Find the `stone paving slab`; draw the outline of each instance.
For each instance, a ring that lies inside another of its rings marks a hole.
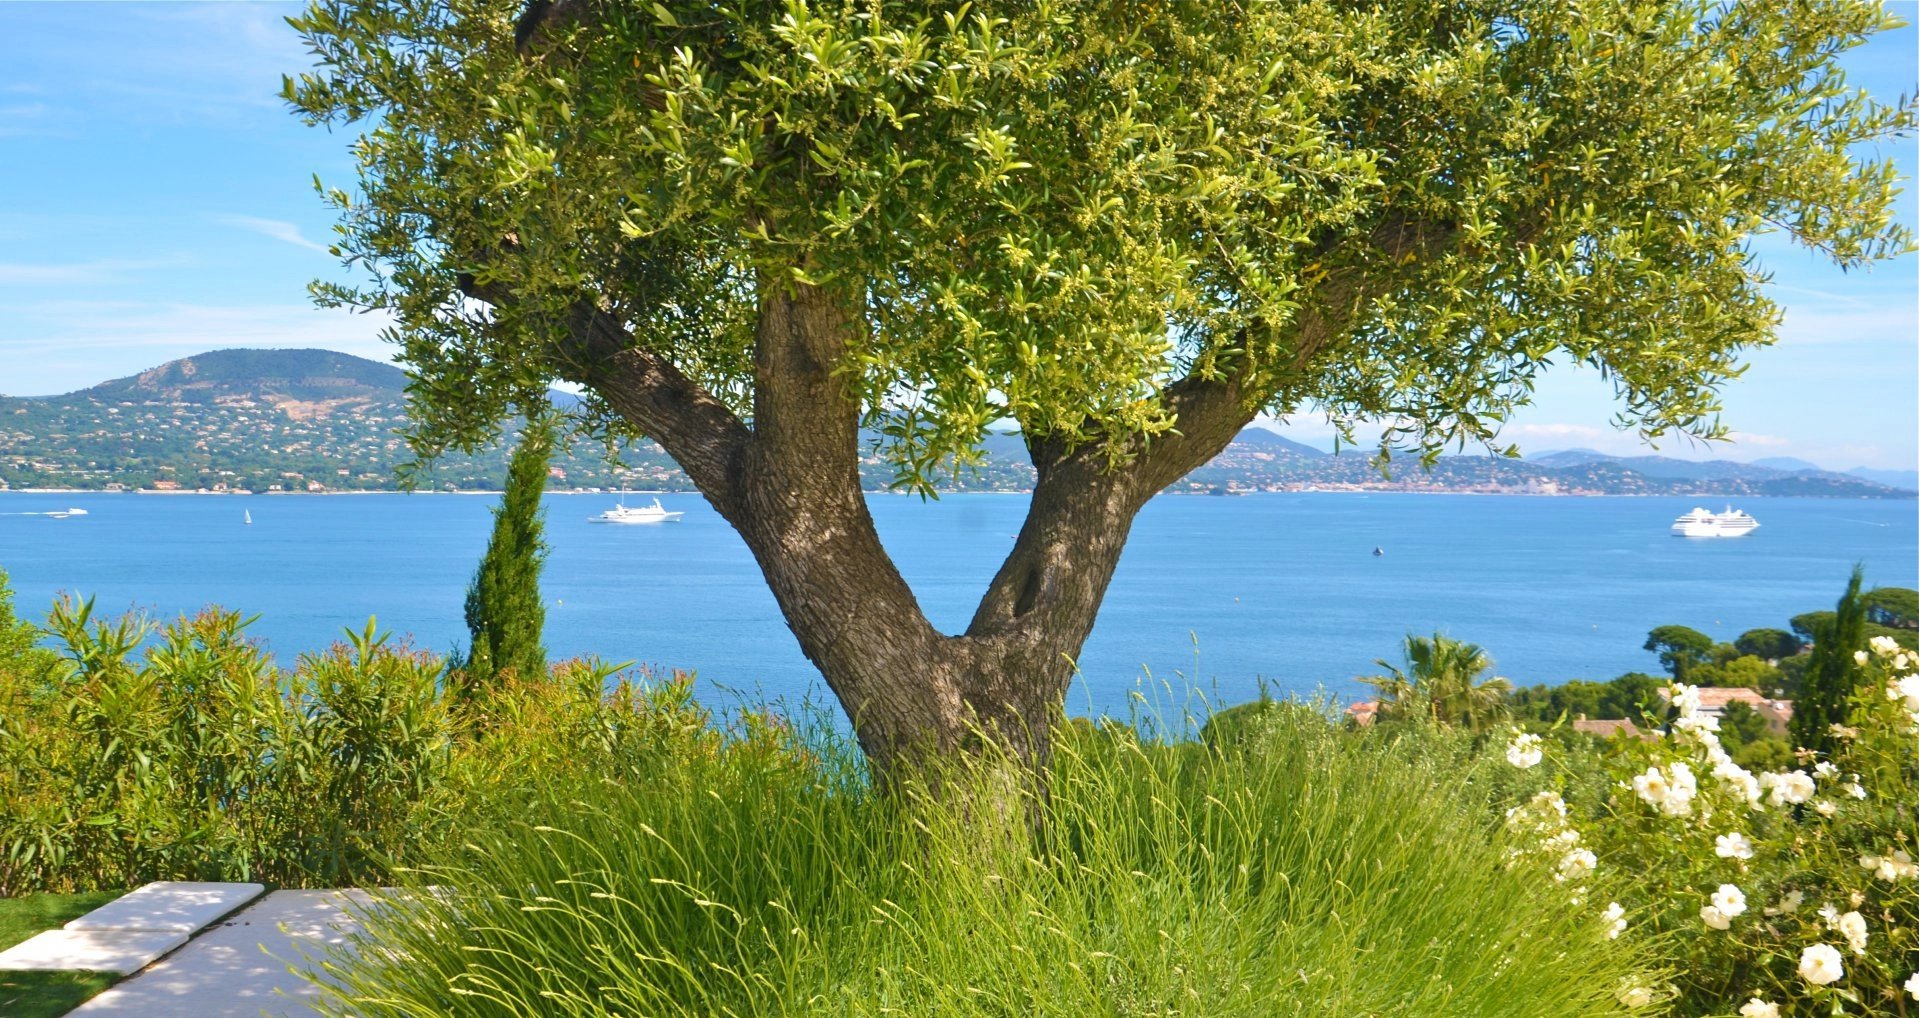
[[[117,984],[70,1013],[81,1018],[254,1018],[258,1016],[310,1016],[319,990],[298,972],[318,971],[327,951],[342,946],[359,925],[355,914],[369,908],[373,897],[366,891],[277,891],[202,933],[184,947],[134,977]]]
[[[63,930],[45,931],[0,953],[0,970],[96,971],[130,975],[186,942],[189,934],[177,931],[129,930]]]
[[[145,885],[66,924],[65,929],[73,931],[140,930],[160,930],[191,934],[255,899],[265,890],[258,883],[218,883],[163,881]]]

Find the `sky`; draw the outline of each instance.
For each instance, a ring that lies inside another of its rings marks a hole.
[[[304,47],[282,20],[300,7],[276,3],[0,3],[0,394],[40,395],[71,391],[206,350],[230,347],[323,347],[388,361],[376,319],[311,307],[307,283],[344,274],[326,250],[332,220],[311,187],[315,174],[330,185],[351,185],[350,136],[303,126],[277,97],[281,75],[309,64]],[[1662,442],[1657,453],[1696,459],[1798,457],[1833,469],[1919,467],[1919,256],[1910,255],[1847,275],[1775,237],[1755,245],[1786,315],[1778,344],[1751,353],[1748,373],[1724,390],[1725,420],[1736,441],[1706,446],[1680,439]],[[1501,435],[1530,453],[1578,447],[1625,455],[1655,451],[1609,425],[1616,408],[1609,388],[1594,373],[1558,367],[1543,377],[1534,404],[1519,413]],[[1919,90],[1919,30],[1910,26],[1881,36],[1843,58],[1851,81],[1886,100]],[[1321,420],[1302,418],[1274,425],[1292,438],[1327,447],[1333,430]],[[1882,147],[1908,177],[1919,169],[1919,139],[1905,137]],[[1919,203],[1908,182],[1899,206],[1902,221],[1919,228]],[[1908,21],[1919,21],[1919,0],[1895,0],[1892,7]]]

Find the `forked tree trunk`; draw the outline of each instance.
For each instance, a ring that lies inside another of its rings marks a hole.
[[[660,355],[634,344],[623,323],[589,300],[575,306],[561,363],[662,445],[749,546],[805,655],[816,665],[852,720],[859,743],[882,782],[913,774],[921,763],[962,759],[992,748],[1017,761],[1037,788],[1079,651],[1090,632],[1137,512],[1152,495],[1222,450],[1254,414],[1231,381],[1190,379],[1169,386],[1161,397],[1177,416],[1180,430],[1146,441],[1130,438],[1117,467],[1101,442],[1070,448],[1043,436],[1026,437],[1037,478],[1027,520],[964,633],[950,635],[934,630],[878,538],[858,477],[861,407],[840,373],[861,323],[857,301],[814,286],[762,280],[755,348],[755,396],[750,426]],[[508,299],[474,285],[468,292],[485,299]]]
[[[948,635],[934,630],[877,536],[859,478],[860,407],[837,370],[859,323],[848,302],[813,287],[768,287],[760,302],[754,421],[730,496],[712,499],[749,546],[804,653],[815,664],[846,710],[865,754],[882,780],[916,769],[915,761],[950,761],[995,746],[1032,772],[1045,766],[1064,697],[1137,513],[1152,494],[1218,452],[1252,415],[1234,408],[1220,426],[1165,439],[1172,456],[1110,470],[1104,447],[1070,449],[1038,437],[1027,440],[1038,479],[1025,525],[964,634]]]

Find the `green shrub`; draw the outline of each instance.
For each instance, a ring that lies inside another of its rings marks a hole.
[[[1912,1014],[1919,997],[1919,722],[1919,658],[1882,637],[1855,661],[1860,679],[1844,709],[1848,724],[1834,727],[1831,753],[1806,752],[1767,761],[1781,769],[1755,772],[1746,755],[1735,759],[1720,741],[1718,721],[1700,711],[1693,687],[1674,685],[1675,719],[1667,739],[1626,743],[1608,766],[1608,795],[1572,806],[1569,824],[1597,854],[1598,869],[1630,878],[1616,889],[1630,925],[1625,939],[1644,938],[1664,951],[1675,978],[1657,994],[1656,1007],[1670,1014]],[[1590,766],[1585,760],[1563,766],[1549,755],[1540,772],[1561,780]],[[1746,748],[1781,745],[1767,738]]]
[[[214,608],[156,629],[139,618],[96,619],[90,603],[58,602],[47,622],[61,653],[0,656],[0,880],[0,895],[129,886],[157,879],[254,880],[287,887],[384,883],[392,867],[486,819],[513,815],[534,780],[581,780],[701,746],[707,718],[692,708],[686,677],[647,690],[623,680],[605,693],[611,670],[587,661],[504,682],[481,703],[461,704],[444,689],[444,661],[391,642],[372,625],[322,653],[303,655],[291,672],[277,668],[245,631],[247,618]]]
[[[1273,710],[1247,725],[1231,748],[1143,743],[1130,726],[1075,724],[1062,729],[1048,795],[1026,823],[998,824],[948,777],[947,800],[974,804],[958,809],[865,792],[851,748],[833,739],[802,740],[763,718],[711,749],[581,787],[555,783],[519,822],[472,834],[463,849],[419,873],[406,904],[371,918],[368,941],[329,1006],[352,1015],[1042,1015],[1611,1014],[1633,973],[1632,947],[1606,939],[1596,908],[1571,906],[1546,872],[1509,859],[1482,789],[1454,781],[1453,760],[1413,738],[1353,740],[1310,711]]]

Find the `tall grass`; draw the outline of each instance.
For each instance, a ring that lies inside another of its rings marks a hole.
[[[1617,994],[1643,959],[1603,934],[1594,903],[1574,907],[1546,875],[1509,860],[1482,791],[1452,782],[1449,757],[1417,739],[1351,739],[1309,709],[1268,710],[1229,745],[1143,743],[1129,726],[1068,726],[1035,825],[1010,841],[971,811],[865,792],[849,746],[760,725],[711,752],[576,787],[553,785],[522,821],[475,833],[461,850],[413,875],[417,893],[369,920],[367,941],[328,1005],[338,1014],[395,1016],[480,1015],[1576,1015],[1618,1013]]]

